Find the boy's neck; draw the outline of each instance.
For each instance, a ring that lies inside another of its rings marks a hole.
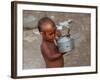
[[[54,41],[50,41],[43,39],[42,41],[46,43],[54,43]]]

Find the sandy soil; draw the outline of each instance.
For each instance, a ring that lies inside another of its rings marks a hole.
[[[91,42],[90,37],[90,15],[88,14],[68,14],[70,13],[66,14],[68,18],[72,19],[73,21],[71,33],[72,38],[74,39],[75,45],[74,49],[73,50],[69,52],[64,55],[64,66],[67,67],[83,66],[89,66],[91,64],[90,59],[91,59],[90,55],[91,57],[90,46],[91,46],[90,43]],[[32,32],[37,32],[37,29],[31,29],[29,30],[24,30],[23,33],[24,34],[23,37],[23,68],[26,69],[41,68],[45,68],[45,63],[40,51],[41,37],[39,34],[35,34]],[[62,17],[58,17],[62,19],[65,16],[61,15],[60,16]],[[56,14],[55,16],[57,16]],[[57,21],[56,19],[55,21]],[[50,14],[49,15],[50,17]]]

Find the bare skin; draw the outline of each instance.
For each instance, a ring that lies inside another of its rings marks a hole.
[[[64,63],[63,54],[61,54],[55,45],[54,42],[55,37],[56,33],[56,29],[49,24],[45,24],[45,26],[44,24],[42,28],[43,30],[41,33],[42,37],[41,50],[43,57],[45,61],[47,69],[48,68],[62,67],[64,67]]]

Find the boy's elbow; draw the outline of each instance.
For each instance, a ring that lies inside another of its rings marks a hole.
[[[51,56],[44,56],[48,59],[47,60],[51,61],[55,60],[55,58]]]
[[[47,58],[50,60],[53,61],[59,58],[59,57],[52,56]]]

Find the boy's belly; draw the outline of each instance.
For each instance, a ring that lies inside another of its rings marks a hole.
[[[55,60],[47,60],[45,59],[47,69],[48,68],[53,68],[60,67],[64,67],[64,61],[63,57],[61,57]]]

